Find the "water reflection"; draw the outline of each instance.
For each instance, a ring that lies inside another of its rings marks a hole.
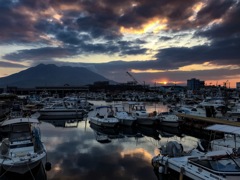
[[[47,119],[41,120],[41,125],[42,139],[47,148],[48,156],[48,160],[52,165],[52,170],[46,172],[48,180],[54,179],[89,180],[98,178],[108,180],[112,179],[119,180],[133,179],[144,180],[156,180],[157,178],[154,172],[151,163],[152,158],[159,153],[159,147],[167,142],[171,140],[176,140],[182,143],[185,149],[190,149],[196,145],[197,139],[191,136],[183,135],[182,129],[178,129],[166,127],[148,127],[140,126],[133,128],[129,127],[109,128],[102,128],[89,123],[89,117],[85,120],[62,120],[58,119],[50,120]],[[166,111],[166,107],[159,104],[148,104],[148,108],[159,112]],[[99,104],[103,104],[103,102],[98,102]]]
[[[81,121],[85,121],[81,119],[60,119],[56,120],[48,119],[43,119],[40,121],[49,123],[56,127],[69,128],[76,128],[78,127],[78,123]]]
[[[61,129],[52,127],[48,124],[42,123],[44,127],[43,130],[45,141],[48,151],[49,160],[52,164],[52,170],[47,173],[48,179],[93,179],[97,177],[101,179],[152,179],[156,178],[152,171],[151,161],[152,155],[142,146],[137,145],[135,137],[131,137],[126,140],[124,135],[123,141],[119,140],[120,136],[114,131],[105,131],[111,140],[111,143],[105,144],[97,143],[94,130],[87,123],[87,128],[85,128],[85,121],[79,122],[78,128],[74,128],[70,129],[68,128]],[[149,147],[153,147],[147,143]]]

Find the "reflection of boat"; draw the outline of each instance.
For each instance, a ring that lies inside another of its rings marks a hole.
[[[112,142],[111,141],[111,140],[108,136],[108,135],[95,131],[95,135],[96,141],[99,141],[97,142],[104,144]]]
[[[61,119],[55,120],[49,119],[51,120],[39,120],[45,122],[52,124],[56,127],[70,128],[74,128],[78,127],[79,121],[83,121],[82,120],[74,119]]]
[[[112,138],[110,137],[114,137],[119,135],[119,133],[117,129],[112,127],[103,127],[96,125],[92,123],[91,122],[90,127],[94,130],[96,141],[98,141],[100,143],[110,143]]]
[[[141,125],[137,126],[138,132],[144,135],[144,136],[151,137],[157,140],[160,140],[159,134],[157,130],[155,129],[157,128],[146,126],[139,126]]]
[[[118,135],[119,133],[118,129],[117,128],[109,127],[102,127],[92,123],[91,122],[90,126],[93,130],[103,134],[110,135]]]
[[[163,126],[160,125],[157,130],[158,130],[158,131],[162,137],[168,136],[172,136],[175,135],[181,137],[183,136],[183,132],[182,132],[181,128],[177,127]]]
[[[96,114],[91,117],[90,118],[89,122],[100,126],[107,127],[115,127],[119,124],[119,120],[115,117],[113,115],[113,111],[111,106],[98,106],[100,107],[96,107],[95,113]]]
[[[137,129],[136,127],[122,126],[120,126],[119,129],[119,133],[125,136],[126,137],[133,137],[141,135],[140,134]]]
[[[0,163],[5,170],[18,173],[23,174],[35,167],[46,157],[46,151],[45,147],[42,143],[40,138],[40,130],[38,126],[34,126],[40,122],[36,119],[32,118],[14,118],[6,120],[1,123],[1,131],[4,138],[2,141],[0,148],[1,148],[1,152]]]

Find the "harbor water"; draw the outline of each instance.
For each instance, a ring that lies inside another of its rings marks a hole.
[[[157,180],[158,177],[154,171],[151,161],[153,157],[159,154],[159,148],[168,142],[174,140],[182,143],[185,151],[188,151],[195,147],[198,139],[191,135],[188,135],[179,128],[165,127],[160,126],[156,127],[138,126],[133,128],[129,127],[107,128],[103,128],[89,124],[89,118],[92,112],[91,111],[87,117],[81,120],[75,119],[48,119],[40,120],[41,136],[42,140],[46,147],[47,151],[47,161],[51,163],[51,171],[45,171],[36,175],[28,175],[27,179],[41,179],[56,180],[91,180],[95,179],[104,180]],[[160,103],[147,103],[146,106],[148,112],[158,111],[159,112],[168,111],[167,107]],[[107,103],[104,101],[90,101],[95,105],[106,105],[118,102]],[[6,177],[11,177],[8,172],[1,176],[2,179],[9,179]]]

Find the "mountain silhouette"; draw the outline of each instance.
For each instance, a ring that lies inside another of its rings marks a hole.
[[[67,84],[70,86],[80,86],[85,85],[92,84],[97,81],[109,81],[108,79],[98,74],[91,71],[86,68],[81,67],[77,67],[63,66],[59,67],[53,64],[47,64],[49,65],[42,64],[40,64],[36,66],[11,75],[9,76],[0,78],[0,87],[13,86],[29,88],[33,88],[37,86],[65,86],[63,85]]]

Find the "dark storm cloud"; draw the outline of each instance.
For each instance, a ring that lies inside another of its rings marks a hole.
[[[211,46],[206,45],[202,46],[197,46],[190,48],[169,48],[160,50],[159,53],[157,53],[155,57],[158,59],[159,63],[159,67],[162,67],[168,69],[175,69],[179,67],[189,65],[194,63],[195,64],[201,64],[205,62],[211,62],[215,64],[222,65],[240,65],[240,60],[239,62],[240,56],[239,52],[240,42],[240,37],[238,38],[232,38],[225,40],[217,41],[213,42]]]
[[[80,35],[75,31],[67,31],[69,32],[64,31],[62,32],[60,32],[56,35],[57,39],[65,43],[65,44],[76,45],[80,45],[87,41],[91,41],[92,40],[90,36],[87,34]]]
[[[26,50],[21,50],[15,53],[6,54],[3,58],[6,59],[14,61],[19,62],[27,60],[31,60],[35,61],[38,60],[40,61],[51,60],[55,58],[66,58],[70,56],[74,56],[74,55],[78,54],[76,49],[72,48],[51,47],[45,47],[47,48],[42,48]]]
[[[129,30],[141,30],[151,21],[155,19],[164,20],[166,24],[165,32],[154,37],[154,33],[148,33],[145,37],[155,38],[160,41],[155,43],[159,45],[162,41],[180,41],[186,32],[197,31],[192,35],[194,39],[205,37],[208,41],[206,44],[189,47],[173,47],[155,50],[151,51],[156,53],[151,60],[142,62],[138,61],[129,62],[117,61],[111,63],[91,64],[86,64],[83,66],[88,66],[105,75],[113,76],[132,69],[138,69],[143,70],[148,69],[167,70],[178,69],[179,67],[194,64],[200,64],[207,61],[213,64],[220,65],[239,65],[240,22],[240,2],[233,0],[210,0],[206,1],[196,0],[174,0],[170,1],[148,0],[140,0],[135,2],[128,0],[117,1],[107,0],[94,0],[90,1],[74,0],[52,0],[48,1],[42,0],[35,1],[29,0],[24,0],[8,1],[0,0],[0,44],[28,45],[35,49],[21,50],[3,55],[3,59],[18,62],[26,61],[35,64],[41,61],[57,63],[57,57],[61,59],[96,54],[118,55],[124,57],[127,55],[146,55],[153,47],[146,46],[148,42],[145,38],[128,41],[124,38],[122,28]],[[204,4],[203,8],[197,13],[194,20],[194,5],[200,2]],[[57,44],[56,42],[62,47],[49,47]],[[191,41],[187,43],[191,46]]]
[[[210,20],[208,19],[214,19],[218,18],[223,17],[223,23],[218,24],[214,25],[210,28],[204,31],[202,30],[195,34],[199,36],[207,37],[211,40],[210,44],[188,48],[172,48],[160,49],[158,53],[155,56],[159,62],[163,67],[170,68],[175,68],[183,66],[193,64],[191,63],[200,64],[206,62],[210,62],[217,65],[240,65],[240,56],[239,52],[240,42],[240,4],[233,4],[232,0],[227,2],[223,1],[211,1],[211,3],[200,11],[198,16],[205,16],[202,19]],[[223,14],[228,10],[228,14]],[[221,10],[222,14],[218,12]],[[226,8],[232,7],[229,9]]]
[[[215,25],[208,29],[204,31],[205,30],[200,30],[197,35],[200,35],[208,38],[212,40],[224,39],[228,40],[230,38],[236,38],[240,36],[240,3],[239,3],[232,5],[232,6],[229,10],[228,8],[228,12],[223,18],[223,22],[217,25]]]
[[[118,21],[119,25],[129,28],[133,27],[138,28],[139,28],[149,20],[153,18],[160,18],[160,19],[164,18],[168,19],[168,28],[173,30],[180,29],[184,29],[188,27],[188,17],[192,16],[193,11],[191,7],[198,1],[192,0],[187,0],[181,1],[177,0],[169,1],[153,1],[141,0],[136,3],[137,5],[131,9],[130,9],[121,16]]]
[[[210,22],[214,20],[221,19],[219,18],[224,18],[224,17],[228,12],[230,7],[233,6],[236,1],[232,0],[225,1],[223,0],[209,0],[205,7],[204,7],[197,13],[196,22],[197,25],[206,25]]]
[[[120,30],[120,26],[135,28],[139,28],[150,19],[156,17],[166,17],[172,19],[186,18],[191,14],[183,15],[188,11],[181,11],[185,8],[189,9],[196,1],[185,0],[184,3],[176,0],[170,2],[164,1],[147,1],[143,0],[136,2],[136,6],[132,6],[133,2],[128,0],[117,2],[113,2],[108,0],[96,1],[40,1],[21,0],[17,1],[9,1],[7,4],[4,0],[0,5],[1,11],[0,22],[2,23],[1,34],[2,43],[18,42],[23,43],[36,42],[49,44],[51,39],[46,39],[46,35],[52,35],[50,36],[64,43],[79,44],[79,41],[84,40],[75,32],[82,33],[80,32],[87,33],[90,38],[97,39],[102,39],[116,41],[120,40],[122,37]],[[61,17],[61,23],[55,20],[53,16],[53,12],[58,13]],[[124,51],[127,53],[132,54],[141,53],[145,51],[135,49],[130,51]],[[45,13],[50,10],[54,11],[51,13]],[[77,8],[64,8],[63,7],[75,7]],[[69,33],[73,33],[71,38]],[[63,31],[65,31],[64,38],[63,35]],[[91,39],[83,39],[86,41]],[[100,53],[105,53],[104,51]]]
[[[31,13],[37,12],[37,10],[34,11],[30,8],[36,7],[34,4],[38,1],[12,1],[0,0],[0,43],[3,44],[23,43],[42,42],[47,42],[39,36],[43,34],[43,33],[34,28],[34,21]]]

